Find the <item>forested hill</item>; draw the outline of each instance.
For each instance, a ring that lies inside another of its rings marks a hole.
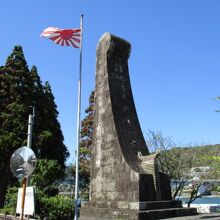
[[[195,163],[196,163],[195,166],[209,166],[209,162],[208,164],[207,160],[204,160],[204,157],[209,156],[220,156],[220,144],[215,144],[217,145],[207,145],[194,147],[182,148],[180,149],[182,150],[184,154],[193,155],[195,155],[196,158]]]

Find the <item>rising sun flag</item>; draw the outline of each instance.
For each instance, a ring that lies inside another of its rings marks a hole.
[[[79,48],[80,46],[81,32],[81,28],[73,29],[62,29],[55,27],[48,27],[42,32],[40,36],[43,37],[47,38],[53,41],[57,44],[61,46],[71,46],[75,48]]]
[[[81,15],[81,17],[80,28],[74,29],[62,29],[55,27],[49,27],[47,28],[42,32],[40,36],[49,39],[53,41],[57,44],[61,46],[67,46],[77,48],[81,49],[80,50],[80,60],[79,70],[78,91],[78,101],[77,120],[77,125],[76,148],[75,163],[76,161],[75,168],[76,166],[75,177],[75,205],[74,216],[74,220],[78,220],[78,216],[79,194],[79,158],[80,136],[80,127],[81,105],[81,91],[82,59],[82,48],[83,26],[83,15]]]

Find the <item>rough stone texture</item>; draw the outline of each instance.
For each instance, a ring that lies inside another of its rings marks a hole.
[[[130,43],[107,33],[100,39],[97,50],[96,82],[95,103],[95,111],[93,144],[94,148],[92,153],[93,157],[91,176],[91,192],[90,197],[92,202],[99,201],[105,202],[118,201],[124,201],[135,202],[155,200],[155,192],[153,188],[153,182],[152,175],[147,175],[141,165],[138,153],[144,156],[149,155],[141,130],[137,117],[132,95],[128,71],[128,59],[130,52]],[[149,191],[144,189],[149,187]]]
[[[80,217],[80,220],[85,220],[83,219],[89,220],[92,216],[92,218],[96,217],[96,220],[106,219],[123,220],[147,220],[160,219],[164,219],[175,216],[185,216],[192,215],[194,211],[194,215],[197,212],[193,209],[187,208],[189,209],[183,208],[177,208],[179,209],[174,208],[154,210],[144,211],[140,211],[128,209],[104,209],[92,208],[90,207],[85,211],[84,216]],[[91,213],[93,214],[91,216],[90,212]]]
[[[179,204],[171,201],[165,201],[161,204],[161,200],[171,200],[171,191],[168,177],[164,174],[158,172],[156,161],[157,155],[150,155],[143,136],[137,116],[130,84],[128,66],[128,60],[130,53],[130,44],[124,40],[106,32],[100,39],[97,49],[96,76],[95,103],[95,112],[93,138],[93,157],[91,167],[90,201],[81,208],[81,218],[89,217],[116,219],[150,219],[150,215],[162,218],[161,210],[155,211],[155,209],[168,207],[173,209],[166,212],[175,216],[177,215],[172,213],[182,213],[187,209],[181,209]],[[153,211],[151,210],[152,206],[153,202]]]

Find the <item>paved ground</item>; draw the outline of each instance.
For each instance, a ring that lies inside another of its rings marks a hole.
[[[167,218],[163,220],[220,220],[220,212],[219,214],[215,213],[210,213],[212,214],[202,214],[194,216],[177,217],[173,218]],[[5,217],[5,216],[0,214],[0,219],[9,220],[19,220],[12,216],[9,216]],[[91,218],[89,219],[85,219],[88,220],[96,220],[96,218]],[[81,219],[80,217],[79,219]]]
[[[219,214],[215,213],[210,213],[212,214],[201,214],[193,216],[189,216],[181,217],[170,218],[162,219],[163,220],[220,220],[220,212]],[[83,217],[79,218],[79,219],[84,220],[97,220],[97,219],[92,217],[88,218],[81,218]],[[109,218],[103,218],[105,219],[101,219],[104,220],[109,220]],[[100,220],[100,218],[98,219]]]
[[[168,218],[164,220],[166,220],[170,219],[171,220],[200,220],[198,219],[207,220],[220,220],[220,212],[219,214],[215,213],[211,213],[209,214],[202,214],[194,216],[177,217],[173,218]]]

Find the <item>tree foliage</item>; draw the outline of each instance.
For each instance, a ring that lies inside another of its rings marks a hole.
[[[63,137],[58,120],[57,121],[58,112],[50,86],[48,82],[43,85],[38,74],[36,66],[34,66],[29,70],[23,51],[21,46],[15,46],[12,52],[8,57],[4,66],[0,66],[0,175],[5,177],[0,182],[0,207],[3,207],[7,185],[11,185],[14,181],[11,174],[9,167],[10,158],[13,152],[20,147],[26,145],[27,133],[27,124],[28,116],[32,111],[30,107],[34,105],[36,110],[33,143],[33,148],[38,158],[45,158],[57,161],[64,171],[65,161],[68,156],[68,152],[66,147],[63,143]]]
[[[37,214],[40,215],[41,218],[46,217],[47,217],[48,220],[66,220],[73,219],[74,217],[74,201],[66,197],[61,195],[50,197],[46,197],[43,195],[38,195],[37,200]]]
[[[209,161],[208,163],[208,159],[212,159],[213,163],[216,157],[210,156],[214,154],[219,156],[220,150],[219,145],[194,147],[181,147],[176,144],[171,138],[163,136],[162,132],[155,132],[150,130],[147,134],[147,141],[148,145],[152,150],[160,153],[158,160],[160,167],[161,172],[168,174],[173,183],[173,199],[178,198],[181,194],[183,189],[189,181],[192,183],[192,186],[190,194],[190,198],[188,203],[189,207],[194,200],[200,196],[199,190],[202,185],[206,182],[208,178],[210,179],[214,177],[215,171],[214,169],[208,169],[204,172],[198,177],[193,176],[192,172],[192,168],[199,167],[207,167],[205,166],[213,167]]]
[[[94,109],[94,92],[95,91],[91,92],[89,99],[89,105],[85,111],[86,115],[84,119],[82,120],[81,125],[81,135],[80,150],[79,154],[80,166],[80,177],[84,182],[88,184],[90,179],[90,165],[91,155],[92,141],[93,129]]]
[[[51,196],[55,196],[58,192],[58,190],[56,186],[55,185],[58,181],[63,179],[64,175],[61,165],[55,160],[40,159],[37,163],[37,166],[30,179],[30,184],[33,186],[37,186],[38,190],[42,190],[42,192],[46,195]]]
[[[80,198],[87,200],[89,196],[90,171],[91,152],[92,146],[93,127],[94,111],[94,91],[92,91],[89,98],[89,106],[86,108],[85,113],[86,113],[85,117],[81,122],[81,136],[79,152],[79,160],[80,164],[79,169],[79,180],[80,194]],[[66,175],[65,179],[70,183],[74,182],[73,181],[73,177],[75,176],[75,165],[71,164],[69,164],[66,168]]]
[[[174,190],[172,196],[174,200],[178,195],[180,195],[185,184],[190,177],[190,173],[189,171],[192,167],[193,166],[193,162],[195,158],[194,154],[189,155],[185,154],[182,153],[182,148],[178,147],[178,145],[169,137],[164,137],[162,133],[163,132],[155,132],[150,130],[147,134],[147,141],[148,145],[152,150],[160,153],[158,160],[160,167],[161,172],[162,172],[169,175],[170,179],[171,180],[175,180]]]

